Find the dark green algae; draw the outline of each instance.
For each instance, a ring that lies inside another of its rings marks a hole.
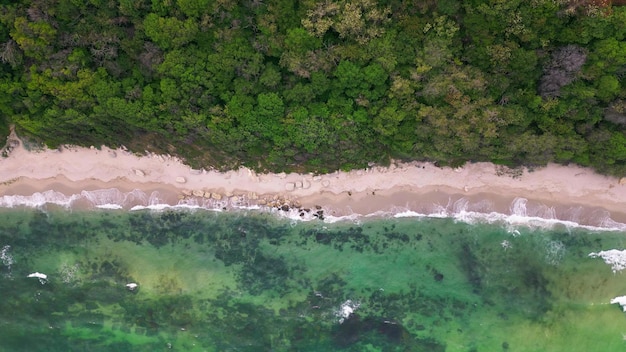
[[[620,331],[626,332],[626,320],[618,307],[605,304],[614,296],[626,293],[626,285],[602,261],[587,258],[589,252],[618,247],[623,243],[624,233],[598,233],[562,228],[541,231],[524,229],[516,237],[502,226],[483,224],[469,225],[446,219],[373,219],[358,223],[295,222],[256,212],[165,211],[161,212],[3,210],[0,214],[0,243],[14,259],[12,264],[3,266],[0,280],[1,344],[2,351],[154,351],[158,350],[213,351],[431,351],[565,350],[583,346],[578,341],[583,337],[606,350],[624,345]],[[341,324],[338,312],[345,301],[359,302],[358,308]],[[36,271],[47,273],[49,280],[44,284],[26,275]],[[140,285],[133,292],[124,286],[132,281]]]

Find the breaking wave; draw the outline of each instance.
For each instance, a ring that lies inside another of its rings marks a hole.
[[[421,205],[418,210],[407,207],[396,207],[367,214],[351,213],[338,216],[326,208],[322,208],[323,216],[317,211],[293,207],[286,210],[266,206],[245,197],[223,198],[219,200],[198,197],[181,199],[172,204],[168,204],[164,196],[155,190],[149,194],[137,189],[126,193],[114,188],[89,191],[83,191],[78,194],[67,195],[53,190],[34,193],[28,196],[14,195],[0,197],[0,207],[9,208],[21,207],[46,209],[50,205],[66,208],[139,211],[144,210],[154,211],[175,210],[209,210],[213,211],[244,210],[265,211],[293,221],[301,221],[322,220],[327,223],[331,223],[343,221],[358,222],[368,218],[403,218],[407,217],[426,218],[451,218],[466,223],[497,223],[509,227],[512,233],[516,227],[525,226],[536,228],[551,228],[559,225],[568,228],[579,227],[595,231],[626,231],[626,224],[613,219],[607,210],[600,208],[588,208],[581,206],[550,206],[523,198],[516,198],[509,204],[508,209],[498,209],[490,199],[472,200],[462,197],[458,199],[450,198],[446,204],[434,203]]]

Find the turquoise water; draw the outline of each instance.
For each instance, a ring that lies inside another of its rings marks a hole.
[[[625,349],[626,316],[618,305],[608,304],[613,297],[626,295],[626,278],[599,259],[589,258],[588,253],[626,247],[625,232],[595,232],[558,225],[548,230],[490,224],[466,224],[447,219],[407,218],[374,219],[330,224],[319,221],[295,222],[259,212],[163,211],[91,211],[3,209],[0,213],[0,245],[3,254],[0,281],[0,351],[353,351],[612,351]],[[48,276],[45,280],[26,276],[37,271]],[[139,284],[133,291],[125,286],[130,283]]]

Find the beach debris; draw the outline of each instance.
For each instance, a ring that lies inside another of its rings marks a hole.
[[[32,273],[27,276],[29,278],[38,278],[41,284],[43,284],[47,283],[48,279],[46,278],[49,277],[45,274],[37,272],[33,273]]]
[[[200,190],[193,190],[192,193],[193,196],[199,197],[203,197],[204,193],[204,191]]]
[[[219,193],[212,193],[211,196],[211,198],[216,200],[220,200],[222,199],[222,195]]]
[[[136,283],[129,283],[124,286],[130,291],[134,291],[138,286],[138,284]]]
[[[292,182],[289,182],[285,184],[285,190],[288,191],[293,191],[295,189],[296,185]]]
[[[143,171],[138,169],[134,169],[134,173],[138,176],[142,177],[146,175],[145,174]]]
[[[335,310],[335,314],[339,319],[339,323],[342,324],[345,320],[349,318],[360,305],[360,303],[352,301],[353,300],[346,300],[340,307],[336,312]]]
[[[620,185],[626,185],[626,177],[622,177],[621,179],[620,177],[619,184]]]
[[[177,177],[176,177],[175,181],[178,183],[186,183],[186,181],[185,177],[179,176]]]
[[[296,181],[295,184],[295,188],[302,188],[303,186],[303,182],[301,181]]]
[[[626,269],[626,250],[611,249],[611,250],[597,252],[591,253],[588,256],[592,258],[597,258],[599,257],[603,259],[605,263],[611,266],[613,273]]]
[[[611,299],[610,304],[619,304],[622,308],[625,313],[626,311],[626,296],[621,296]]]
[[[211,192],[206,191],[205,193],[204,191],[203,197],[208,199],[211,198]]]

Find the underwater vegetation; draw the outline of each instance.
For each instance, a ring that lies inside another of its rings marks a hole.
[[[166,211],[162,212],[3,210],[0,214],[0,245],[3,249],[0,273],[1,351],[84,351],[88,350],[145,351],[172,349],[195,351],[529,351],[547,348],[564,351],[576,345],[612,348],[623,345],[621,332],[626,330],[626,319],[618,306],[608,305],[608,300],[626,292],[626,284],[601,261],[587,258],[588,253],[621,245],[623,233],[599,233],[563,228],[510,231],[496,224],[465,224],[446,219],[373,219],[358,223],[292,222],[266,214],[251,212]],[[26,277],[35,271],[47,274],[46,281]]]

